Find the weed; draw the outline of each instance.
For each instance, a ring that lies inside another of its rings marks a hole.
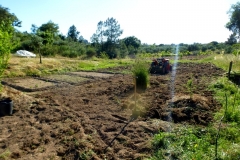
[[[83,151],[85,152],[79,154],[79,158],[83,160],[87,160],[93,158],[93,156],[95,153],[91,150],[87,151]]]
[[[8,159],[11,154],[12,153],[8,150],[4,151],[4,152],[0,154],[0,159],[4,159],[2,160]]]

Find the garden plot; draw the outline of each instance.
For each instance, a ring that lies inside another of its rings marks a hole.
[[[51,87],[54,87],[56,84],[52,82],[49,82],[38,79],[32,78],[25,78],[19,79],[19,78],[17,79],[4,79],[2,82],[2,83],[12,87],[19,90],[24,91],[30,92],[35,91],[43,90]]]
[[[52,75],[50,76],[44,77],[44,79],[49,80],[55,82],[65,82],[71,84],[76,84],[84,82],[91,80],[90,79],[82,77],[71,75]]]
[[[153,74],[150,78],[150,84],[145,92],[134,95],[134,87],[132,75],[110,74],[90,72],[72,72],[80,77],[87,76],[95,76],[93,81],[79,85],[63,85],[59,88],[58,84],[43,92],[31,93],[28,94],[29,98],[14,91],[11,92],[12,96],[10,98],[14,100],[14,115],[0,118],[0,153],[8,154],[8,159],[147,159],[153,152],[151,142],[154,133],[167,132],[173,127],[178,127],[179,123],[184,124],[207,126],[213,120],[214,112],[220,108],[218,103],[214,100],[212,93],[208,88],[209,83],[223,74],[222,70],[209,64],[199,64],[193,63],[183,64],[179,63],[176,71],[176,75],[173,83],[171,74],[162,75],[158,76]],[[133,109],[136,105],[140,116],[126,127],[126,124],[133,114]],[[193,79],[194,90],[191,97],[186,85],[189,79]],[[122,132],[111,145],[111,141],[122,131]],[[26,84],[30,84],[32,79],[26,80]],[[95,80],[96,76],[103,77]],[[116,72],[123,69],[116,68]],[[173,92],[172,88],[174,88],[174,96]]]
[[[108,78],[112,76],[114,76],[114,74],[105,73],[93,72],[70,72],[70,74],[76,75],[84,77],[99,78]]]

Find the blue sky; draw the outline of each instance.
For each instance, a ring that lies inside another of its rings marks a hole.
[[[100,20],[104,21],[109,17],[115,18],[119,23],[124,32],[120,38],[123,38],[129,36],[135,36],[140,39],[144,43],[152,44],[154,43],[158,44],[185,43],[190,44],[195,42],[202,43],[208,43],[212,41],[225,42],[231,33],[225,28],[225,24],[229,21],[229,17],[227,13],[231,6],[231,4],[235,4],[238,0],[0,0],[1,5],[10,9],[10,12],[15,14],[22,22],[22,27],[18,30],[30,32],[31,25],[34,24],[40,26],[50,20],[59,25],[60,32],[65,35],[66,35],[70,26],[74,24],[79,32],[85,39],[90,40],[90,38],[97,28],[97,24]]]

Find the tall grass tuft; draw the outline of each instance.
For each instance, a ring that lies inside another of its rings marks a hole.
[[[137,60],[133,66],[132,70],[133,74],[133,75],[136,79],[136,83],[137,91],[142,91],[146,90],[149,83],[149,74],[148,70],[149,66],[148,65],[145,61]]]

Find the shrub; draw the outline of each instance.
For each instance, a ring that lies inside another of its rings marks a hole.
[[[92,57],[97,55],[97,53],[95,49],[93,48],[87,48],[86,54],[88,57]]]
[[[109,57],[106,52],[100,52],[100,56],[99,57],[103,59],[109,59]]]
[[[43,56],[54,56],[58,53],[58,49],[57,46],[49,46],[51,45],[47,46],[49,45],[42,47],[40,51]]]
[[[138,91],[145,90],[147,88],[149,81],[149,76],[148,67],[146,63],[147,62],[141,61],[136,61],[134,65],[132,71],[135,78],[136,76],[136,86]]]

